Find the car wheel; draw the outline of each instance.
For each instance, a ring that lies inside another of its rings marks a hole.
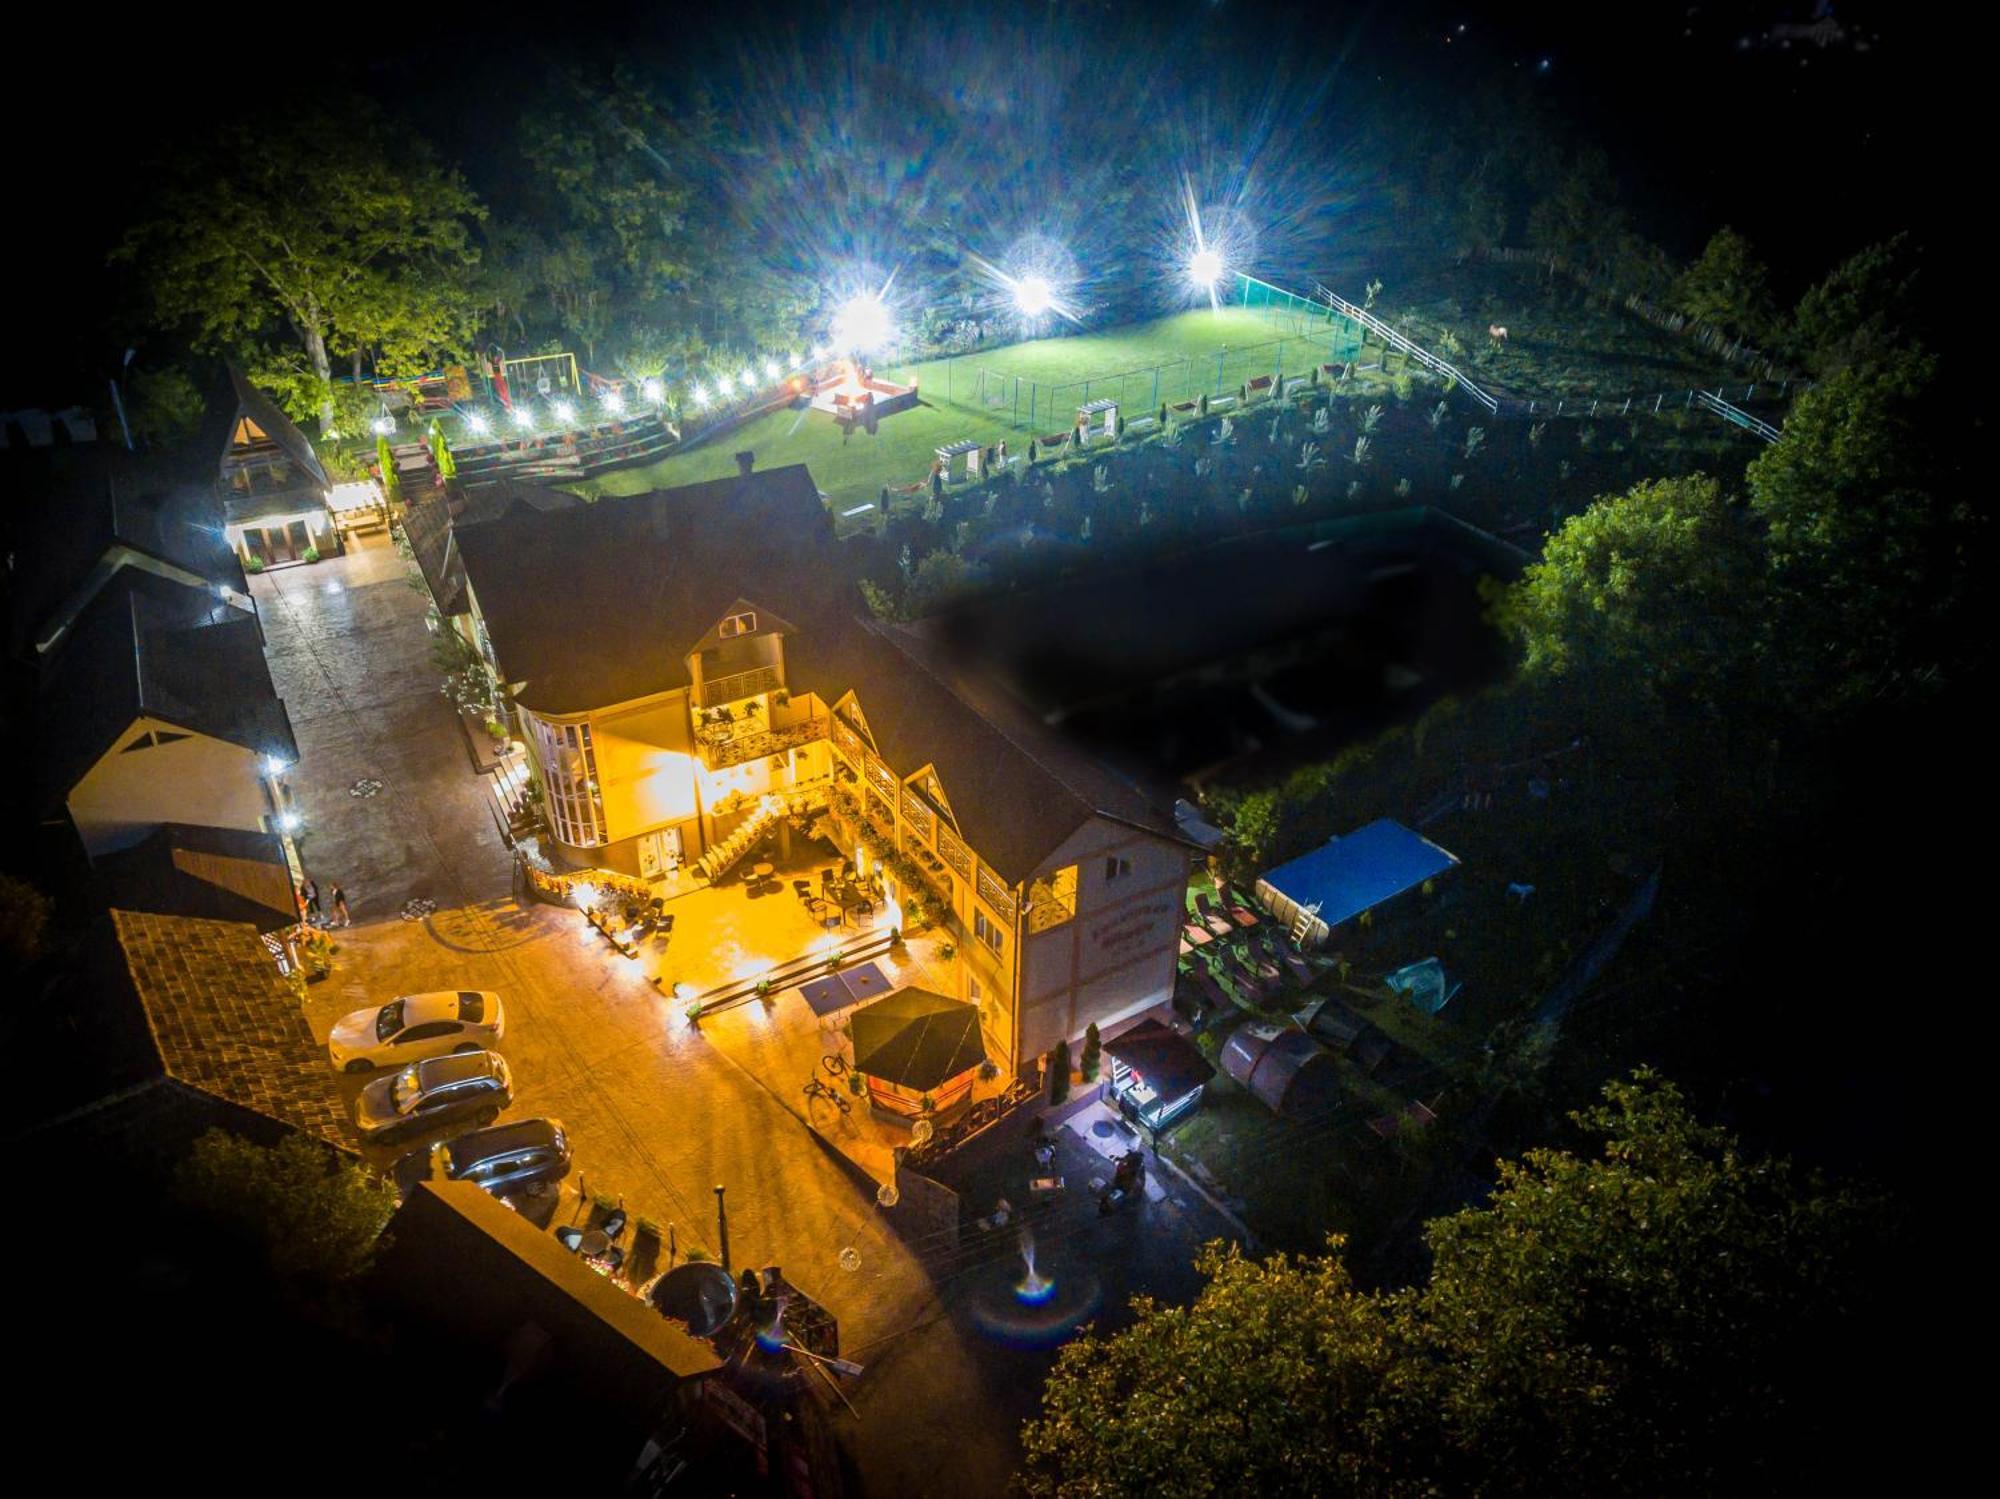
[[[345,1068],[345,1072],[351,1075],[367,1073],[372,1070],[372,1064],[367,1059],[357,1058],[350,1061]]]
[[[480,1051],[481,1047],[475,1042],[466,1042],[454,1047],[454,1054],[466,1054]]]
[[[498,1118],[500,1111],[498,1106],[489,1105],[478,1112],[476,1116],[476,1122],[481,1127],[491,1126]]]

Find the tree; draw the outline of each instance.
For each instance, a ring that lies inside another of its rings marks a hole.
[[[1548,538],[1542,558],[1496,596],[1495,621],[1516,640],[1529,678],[1568,679],[1578,700],[1617,715],[1636,705],[1662,711],[1695,702],[1715,710],[1756,645],[1750,625],[1761,564],[1754,537],[1715,479],[1696,475],[1641,483],[1623,495],[1603,497]]]
[[[1801,1176],[1787,1162],[1748,1156],[1726,1132],[1698,1123],[1676,1089],[1645,1072],[1606,1088],[1604,1105],[1572,1117],[1596,1149],[1537,1151],[1505,1164],[1488,1203],[1432,1222],[1426,1234],[1434,1265],[1427,1283],[1407,1290],[1357,1291],[1331,1239],[1329,1255],[1254,1261],[1210,1245],[1197,1264],[1209,1283],[1187,1308],[1134,1299],[1134,1325],[1108,1336],[1091,1333],[1064,1348],[1047,1380],[1040,1417],[1026,1424],[1024,1490],[1034,1496],[1171,1495],[1646,1494],[1681,1492],[1766,1487],[1819,1454],[1830,1467],[1852,1457],[1837,1435],[1846,1411],[1817,1380],[1872,1325],[1857,1310],[1889,1238],[1879,1199]]]
[[[1051,1053],[1050,1068],[1050,1104],[1061,1103],[1067,1099],[1071,1080],[1071,1059],[1067,1038],[1057,1040]]]
[[[1698,1122],[1674,1086],[1644,1070],[1605,1087],[1603,1104],[1571,1117],[1600,1147],[1592,1154],[1542,1148],[1500,1165],[1499,1184],[1486,1205],[1431,1222],[1425,1234],[1434,1265],[1418,1306],[1426,1342],[1449,1372],[1441,1391],[1446,1440],[1485,1492],[1671,1493],[1699,1491],[1726,1469],[1742,1491],[1784,1481],[1785,1465],[1809,1452],[1831,1413],[1816,1387],[1817,1370],[1850,1363],[1856,1326],[1852,1311],[1884,1245],[1886,1218],[1879,1198],[1800,1175],[1785,1161],[1748,1156],[1726,1131]]]
[[[1824,379],[1851,365],[1911,351],[1918,321],[1917,292],[1919,275],[1916,249],[1907,234],[1900,234],[1885,242],[1867,247],[1840,264],[1825,279],[1804,293],[1793,315],[1788,340],[1794,353],[1807,370]]]
[[[1080,1061],[1080,1071],[1085,1081],[1095,1081],[1099,1070],[1102,1044],[1098,1027],[1094,1021],[1087,1026]]]
[[[410,300],[414,288],[458,279],[477,259],[467,231],[484,210],[457,174],[440,168],[408,133],[392,134],[372,105],[352,100],[328,110],[288,99],[284,110],[269,119],[231,123],[198,149],[177,151],[166,164],[154,214],[126,233],[112,260],[133,267],[156,327],[185,330],[202,350],[238,353],[271,347],[272,329],[281,327],[304,360],[302,376],[320,391],[315,406],[327,420],[331,347],[361,348],[370,338],[373,297],[394,294]]]
[[[370,1264],[382,1231],[397,1206],[393,1189],[352,1162],[338,1161],[325,1145],[294,1132],[274,1147],[264,1147],[220,1129],[211,1129],[197,1140],[178,1168],[176,1180],[183,1200],[247,1242],[259,1245],[276,1279],[299,1289],[323,1288],[359,1275]]]
[[[1698,260],[1682,273],[1675,285],[1674,301],[1679,311],[1695,319],[1716,325],[1746,338],[1761,338],[1773,328],[1775,311],[1765,267],[1755,256],[1748,239],[1726,226],[1712,236]]]
[[[1848,364],[1796,399],[1779,439],[1750,465],[1746,477],[1751,507],[1767,528],[1771,578],[1779,606],[1771,648],[1803,706],[1859,701],[1897,683],[1924,679],[1930,668],[1967,647],[1951,623],[1966,595],[1975,522],[1969,505],[1945,492],[1934,467],[1934,443],[1922,426],[1934,363],[1920,352],[1891,352],[1870,366]]]
[[[192,437],[199,427],[206,404],[195,382],[179,367],[135,370],[124,393],[128,419],[135,442],[168,449]]]

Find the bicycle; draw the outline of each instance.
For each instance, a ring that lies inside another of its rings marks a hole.
[[[815,1077],[804,1084],[803,1092],[808,1101],[809,1110],[813,1100],[822,1099],[832,1102],[843,1116],[851,1113],[852,1105],[847,1099]]]
[[[836,1078],[843,1076],[850,1070],[844,1055],[837,1053],[822,1056],[822,1065],[829,1075]]]

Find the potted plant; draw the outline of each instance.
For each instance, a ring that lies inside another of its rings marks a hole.
[[[252,575],[259,574],[265,570],[265,562],[260,556],[252,555],[244,559],[243,565],[245,573]]]
[[[687,1021],[692,1025],[698,1025],[702,1016],[704,1008],[700,1000],[689,1002],[684,1011]]]
[[[1101,1040],[1098,1028],[1094,1021],[1087,1026],[1080,1062],[1081,1074],[1086,1081],[1095,1081],[1099,1070],[1101,1047]]]
[[[857,1097],[861,1096],[865,1091],[865,1080],[859,1072],[850,1069],[846,1076],[847,1083],[850,1093]]]
[[[316,563],[321,560],[321,554],[317,548],[309,546],[303,555],[303,560],[309,563]]]
[[[1050,1100],[1051,1104],[1060,1104],[1067,1099],[1070,1087],[1071,1062],[1067,1039],[1061,1039],[1056,1044],[1051,1054]]]

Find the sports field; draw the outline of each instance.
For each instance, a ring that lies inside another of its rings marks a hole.
[[[829,414],[810,410],[785,410],[760,417],[689,452],[594,481],[602,493],[625,494],[726,476],[735,471],[734,452],[754,449],[760,467],[805,462],[837,515],[875,501],[882,487],[921,483],[927,476],[936,447],[966,439],[1025,448],[1028,437],[1066,431],[1083,401],[1115,398],[1128,418],[1151,414],[1157,405],[1234,391],[1250,379],[1278,372],[1301,375],[1315,362],[1352,357],[1353,331],[1265,310],[1228,307],[1193,311],[1095,333],[1033,341],[907,366],[884,366],[882,372],[899,381],[917,380],[922,402],[917,408],[882,419],[873,437],[859,428],[845,435]]]

